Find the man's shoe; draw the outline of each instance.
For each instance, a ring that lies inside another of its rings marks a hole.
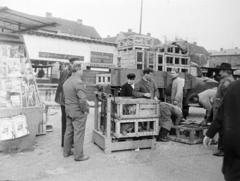
[[[76,161],[84,161],[90,158],[89,157],[88,155],[83,155],[82,157],[78,159],[73,159]]]
[[[70,157],[68,156],[73,155],[73,152],[72,151],[68,153],[64,153],[63,156],[66,157]]]
[[[223,157],[224,155],[224,151],[220,150],[219,152],[213,154],[214,156]]]
[[[156,141],[159,142],[169,142],[169,140],[165,137],[160,137],[162,138],[157,138]]]

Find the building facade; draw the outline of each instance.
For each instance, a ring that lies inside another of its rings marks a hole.
[[[215,67],[219,65],[224,62],[226,63],[230,63],[231,64],[233,68],[235,68],[239,69],[240,67],[240,49],[237,48],[239,47],[235,47],[235,49],[225,49],[221,48],[220,51],[214,52],[210,54],[209,67]]]
[[[38,74],[39,70],[44,70],[44,76],[40,77],[36,76],[38,82],[56,82],[59,77],[59,67],[61,62],[68,62],[69,58],[74,57],[79,57],[83,64],[86,69],[95,68],[109,68],[114,67],[117,63],[117,44],[110,42],[104,42],[101,38],[97,32],[94,27],[83,25],[81,19],[75,22],[58,18],[53,18],[49,12],[46,17],[56,22],[60,25],[52,28],[47,28],[36,31],[29,31],[23,34],[24,38],[27,48],[29,56],[36,74]]]

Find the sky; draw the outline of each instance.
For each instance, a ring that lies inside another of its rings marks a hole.
[[[158,38],[163,42],[166,40],[172,41],[176,38],[180,38],[186,40],[191,43],[197,42],[197,45],[202,46],[209,50],[231,49],[236,47],[240,48],[240,0],[143,0],[142,27],[142,34],[151,33],[151,36]],[[0,6],[6,6],[10,9],[33,15],[45,17],[47,12],[53,13],[51,16],[74,21],[78,19],[82,19],[84,25],[94,26],[101,37],[115,36],[120,32],[126,32],[130,29],[135,32],[139,33],[140,25],[141,0],[0,0]]]

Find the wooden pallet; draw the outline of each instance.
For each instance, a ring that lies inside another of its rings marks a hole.
[[[112,137],[108,137],[101,132],[94,129],[93,130],[93,142],[101,148],[104,152],[105,153],[111,153],[115,151],[119,151],[130,150],[147,148],[154,149],[156,148],[156,141],[154,137],[153,136],[149,137],[134,138],[118,139],[113,139]]]
[[[198,125],[194,124],[192,125],[186,125],[172,126],[172,128],[170,132],[169,131],[169,136],[168,136],[170,140],[182,143],[190,144],[191,145],[199,143],[202,143],[203,141],[204,133],[203,135],[204,130],[208,129],[208,127],[199,127]]]

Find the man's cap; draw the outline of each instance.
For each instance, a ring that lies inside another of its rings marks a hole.
[[[134,79],[136,77],[135,74],[130,73],[130,74],[127,75],[127,78],[130,79]]]
[[[75,61],[81,60],[77,57],[73,57],[69,59],[69,61],[71,64],[74,60]]]

